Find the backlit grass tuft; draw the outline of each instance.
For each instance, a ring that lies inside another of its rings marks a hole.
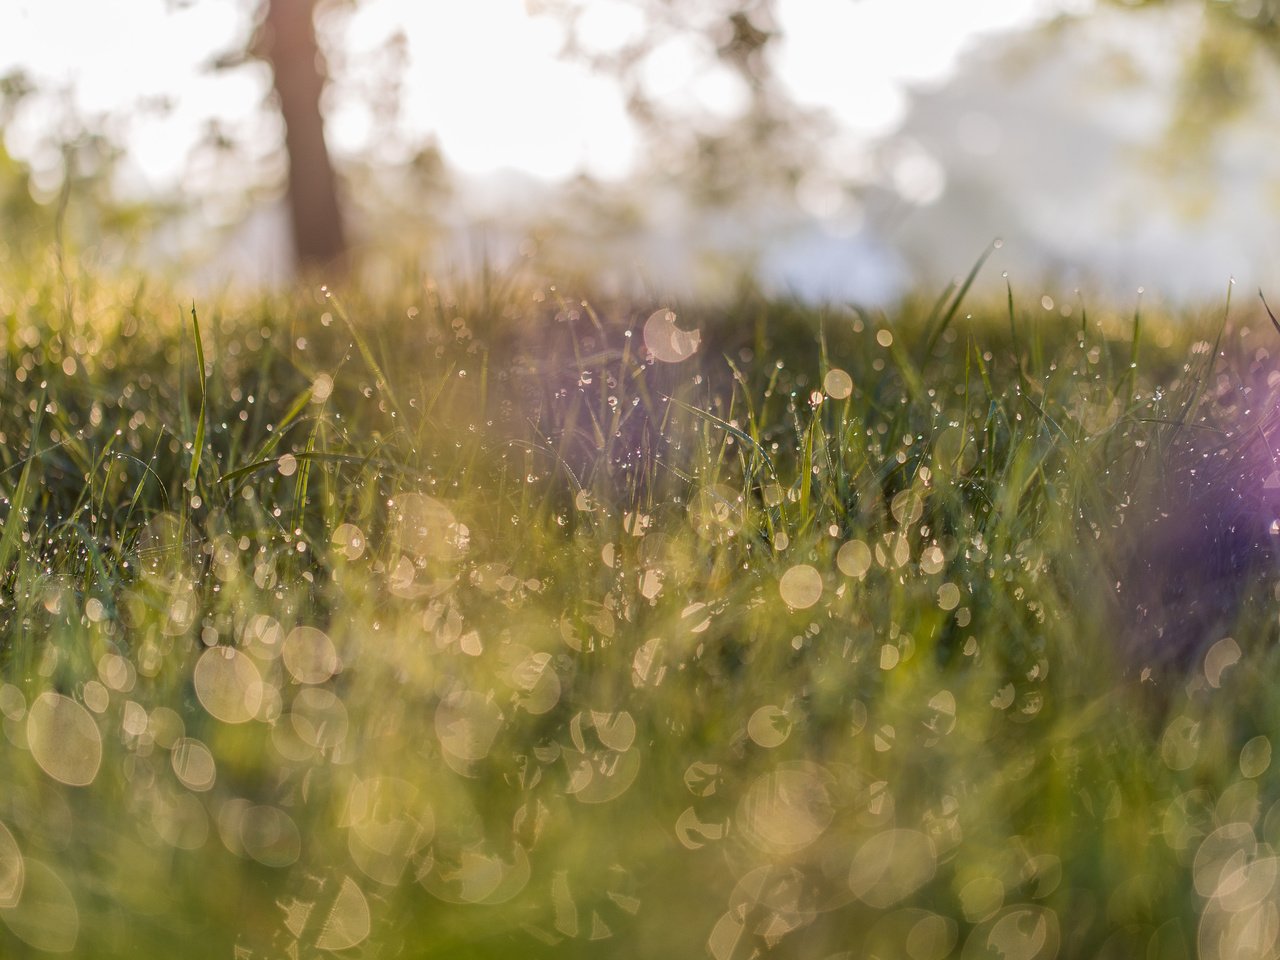
[[[1111,313],[1040,299],[967,305],[961,289],[884,314],[843,306],[819,310],[746,296],[730,307],[602,302],[509,277],[473,289],[419,282],[374,303],[349,290],[202,303],[126,280],[61,276],[9,263],[0,277],[0,678],[0,952],[7,956],[538,956],[885,957],[1272,956],[1280,946],[1280,784],[1273,766],[1276,597],[1271,542],[1280,472],[1272,461],[1280,337],[1249,305],[1198,317]]]

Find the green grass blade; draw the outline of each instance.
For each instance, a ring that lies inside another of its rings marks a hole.
[[[938,341],[953,321],[963,301],[981,269],[994,251],[1000,248],[1000,241],[993,241],[976,260],[954,298],[939,322],[928,334],[924,353],[926,357],[931,355]]]
[[[750,449],[758,453],[772,474],[776,479],[777,471],[767,452],[751,437],[743,431],[706,410],[701,409],[669,395],[663,395],[664,399],[678,407],[703,419],[730,434]]]
[[[189,493],[194,495],[197,488],[197,482],[204,449],[206,426],[206,374],[205,359],[199,322],[196,307],[193,301],[191,312],[197,366],[200,400],[198,418],[195,429],[195,435],[188,474],[187,485]]]
[[[16,551],[21,534],[20,529],[23,525],[23,514],[32,484],[32,472],[34,463],[39,455],[36,451],[45,405],[45,396],[42,392],[37,404],[35,416],[31,432],[28,455],[23,465],[16,488],[10,502],[10,508],[0,535],[0,582],[8,580],[11,561]]]

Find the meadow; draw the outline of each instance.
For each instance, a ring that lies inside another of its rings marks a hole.
[[[982,958],[1262,958],[1280,953],[1280,781],[1269,735],[1279,727],[1275,537],[1280,473],[1272,460],[1280,335],[1253,295],[1177,315],[1026,292],[970,301],[967,281],[884,313],[841,304],[819,309],[745,293],[723,305],[617,302],[516,274],[438,282],[407,272],[391,294],[309,285],[287,293],[193,301],[177,286],[10,258],[0,262],[0,955],[112,957],[613,957]]]

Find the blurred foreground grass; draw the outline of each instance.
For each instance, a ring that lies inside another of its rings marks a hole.
[[[447,288],[413,280],[381,303],[313,288],[288,297],[191,305],[137,281],[74,277],[8,264],[0,275],[0,577],[0,954],[102,957],[910,957],[1265,957],[1280,951],[1280,780],[1270,758],[1280,711],[1267,499],[1280,477],[1248,459],[1271,437],[1276,332],[1249,307],[1183,317],[1086,314],[1080,305],[908,303],[894,315],[743,300],[718,311],[597,302],[512,278]],[[1207,486],[1226,494],[1173,541],[1165,529]]]

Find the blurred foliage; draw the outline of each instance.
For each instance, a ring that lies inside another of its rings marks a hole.
[[[626,5],[640,12],[644,26],[636,37],[603,53],[580,39],[579,24],[591,5],[583,0],[536,0],[528,6],[533,13],[557,17],[567,27],[563,56],[586,64],[599,73],[617,77],[623,86],[629,110],[648,138],[653,174],[683,183],[697,200],[712,207],[729,205],[767,190],[790,190],[814,162],[814,146],[832,127],[822,111],[799,106],[785,93],[772,70],[770,51],[781,35],[773,0],[703,0],[693,3],[664,0],[627,0]],[[654,96],[643,80],[646,61],[665,44],[693,38],[700,42],[706,65],[725,67],[746,92],[744,109],[730,116],[691,114],[688,104],[675,104]]]
[[[1204,12],[1200,37],[1188,54],[1179,91],[1179,104],[1172,131],[1180,146],[1195,149],[1216,124],[1228,121],[1248,109],[1257,89],[1255,54],[1260,50],[1273,61],[1273,66],[1280,66],[1280,3],[1275,0],[1114,0],[1122,6],[1133,8],[1173,7],[1202,8]]]
[[[14,254],[31,258],[53,247],[63,257],[69,247],[114,264],[145,246],[154,231],[170,221],[178,207],[162,198],[124,199],[116,189],[115,177],[123,157],[123,147],[112,129],[110,118],[80,117],[68,112],[60,128],[50,130],[43,146],[55,150],[60,158],[60,183],[52,194],[47,183],[39,182],[30,164],[10,155],[4,143],[4,132],[15,111],[28,99],[40,92],[38,86],[21,70],[0,78],[0,214],[9,228],[4,239]]]
[[[1123,7],[1137,8],[1176,5],[1202,7],[1209,16],[1226,18],[1250,29],[1264,42],[1270,44],[1280,44],[1280,3],[1275,0],[1113,0]]]
[[[1113,5],[1141,10],[1164,8],[1197,14],[1197,27],[1182,52],[1184,57],[1163,141],[1152,145],[1144,154],[1146,162],[1164,178],[1168,198],[1174,209],[1193,221],[1205,215],[1220,194],[1218,184],[1231,175],[1223,144],[1232,132],[1271,121],[1263,118],[1263,108],[1276,102],[1280,75],[1280,5],[1273,0],[1113,0]]]

